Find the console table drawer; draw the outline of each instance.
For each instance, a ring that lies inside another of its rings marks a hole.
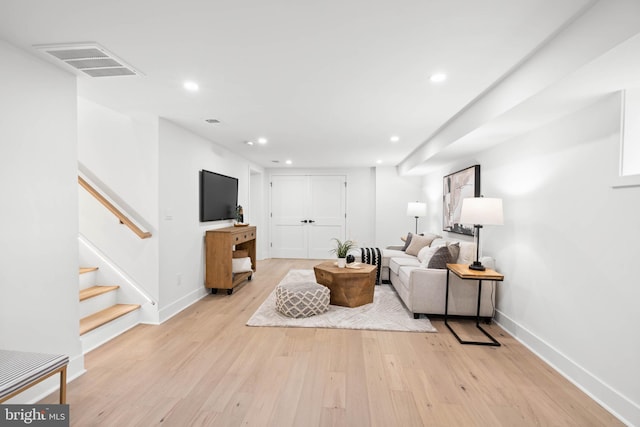
[[[232,238],[232,244],[237,244],[246,242],[255,239],[255,230],[248,230],[246,231],[233,233]]]

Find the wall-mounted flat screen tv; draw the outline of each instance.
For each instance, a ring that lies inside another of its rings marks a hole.
[[[205,170],[200,170],[200,221],[202,222],[232,219],[236,217],[235,213],[238,200],[238,179],[209,171]]]

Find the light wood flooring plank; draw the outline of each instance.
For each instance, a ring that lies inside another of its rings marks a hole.
[[[289,269],[311,269],[319,260],[272,260],[258,261],[258,269],[253,279],[237,288],[232,294],[209,295],[161,325],[139,325],[85,356],[87,373],[69,384],[67,395],[72,426],[346,426],[527,426],[532,425],[577,426],[622,426],[619,421],[497,326],[488,324],[487,329],[504,345],[500,348],[461,346],[438,319],[431,319],[439,333],[410,333],[300,328],[248,327],[244,325]],[[55,392],[41,403],[55,403],[58,396]]]

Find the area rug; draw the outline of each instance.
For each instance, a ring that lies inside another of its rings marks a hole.
[[[283,315],[275,309],[275,288],[248,321],[247,326],[305,327],[310,328],[332,328],[372,330],[421,332],[438,332],[427,318],[414,319],[412,314],[405,307],[391,285],[383,284],[375,287],[373,303],[353,308],[330,305],[328,312],[306,318],[291,318]],[[280,283],[315,281],[315,276],[313,270],[290,270]]]

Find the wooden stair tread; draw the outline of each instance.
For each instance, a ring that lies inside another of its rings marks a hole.
[[[83,274],[98,270],[98,267],[80,267],[79,272],[79,274]]]
[[[107,323],[110,321],[129,313],[140,308],[140,304],[117,304],[108,308],[83,318],[80,321],[80,336]]]
[[[107,293],[118,289],[119,287],[117,284],[112,286],[94,286],[84,289],[80,290],[79,295],[79,300],[81,301]]]

